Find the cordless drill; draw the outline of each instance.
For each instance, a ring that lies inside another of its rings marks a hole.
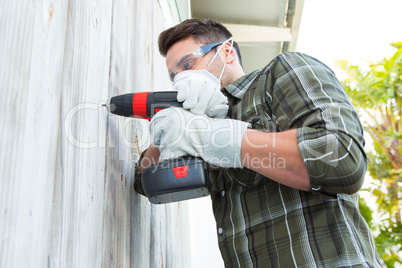
[[[162,91],[160,92],[145,92],[131,93],[120,95],[113,97],[107,101],[105,105],[108,111],[114,114],[127,117],[132,117],[151,120],[152,117],[158,112],[163,109],[171,107],[182,107],[182,103],[177,101],[177,92],[171,91]]]
[[[201,158],[189,156],[177,159],[165,161],[147,167],[143,170],[141,181],[145,193],[152,204],[163,204],[201,197],[209,195],[208,187],[209,185],[207,165]],[[177,92],[171,91],[162,91],[158,92],[139,92],[120,95],[113,97],[106,102],[105,106],[108,111],[119,116],[132,117],[151,120],[154,115],[161,110],[171,107],[182,107],[182,103],[177,101]]]

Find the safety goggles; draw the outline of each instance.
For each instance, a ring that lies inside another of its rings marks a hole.
[[[192,70],[197,64],[201,58],[209,52],[215,47],[220,45],[224,43],[225,42],[218,42],[206,45],[198,47],[194,52],[193,52],[186,55],[179,59],[175,66],[169,74],[169,75],[171,82],[174,82],[174,79],[177,73],[187,70]]]

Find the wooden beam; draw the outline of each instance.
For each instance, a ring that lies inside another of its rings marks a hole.
[[[296,0],[296,5],[294,17],[293,21],[292,32],[292,42],[290,42],[289,51],[295,51],[296,49],[297,42],[300,28],[302,17],[305,0],[298,0],[297,2]]]
[[[289,28],[284,28],[264,26],[253,25],[235,24],[224,24],[227,28],[233,35],[234,40],[237,42],[272,42],[291,41],[291,32]]]

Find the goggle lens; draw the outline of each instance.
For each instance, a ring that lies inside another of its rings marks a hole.
[[[209,44],[198,48],[193,52],[182,57],[176,64],[176,65],[169,74],[169,75],[171,82],[174,82],[174,79],[177,73],[187,70],[191,70],[197,65],[199,60],[205,55],[209,52],[215,47],[219,45],[223,44],[223,42],[217,42],[215,43]]]

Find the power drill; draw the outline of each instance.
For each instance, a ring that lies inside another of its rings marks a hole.
[[[152,204],[163,204],[201,197],[209,195],[208,187],[209,185],[207,164],[201,158],[190,156],[177,159],[165,161],[147,167],[143,170],[141,181],[145,193]],[[177,101],[177,92],[171,91],[162,91],[158,92],[141,92],[119,95],[111,98],[104,105],[108,111],[114,114],[127,117],[132,117],[149,120],[158,112],[163,109],[171,107],[182,107],[182,103]]]

